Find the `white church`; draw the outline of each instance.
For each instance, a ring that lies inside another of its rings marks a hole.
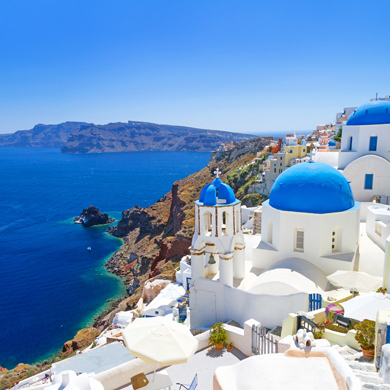
[[[312,293],[323,293],[335,290],[328,282],[326,277],[339,269],[348,270],[357,269],[359,253],[359,203],[355,202],[351,188],[346,178],[334,168],[322,163],[311,162],[296,165],[283,172],[275,182],[268,201],[263,203],[262,236],[244,235],[241,230],[240,201],[236,199],[232,190],[217,177],[212,183],[203,188],[199,200],[195,202],[195,232],[190,250],[192,277],[190,291],[191,327],[211,325],[217,321],[235,320],[241,323],[252,317],[268,327],[280,325],[290,312],[308,310],[308,295]]]

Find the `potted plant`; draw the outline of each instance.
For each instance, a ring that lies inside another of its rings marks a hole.
[[[231,342],[230,342],[228,343],[227,344],[227,348],[228,350],[232,350],[233,346]]]
[[[355,326],[356,333],[355,338],[359,343],[361,347],[364,357],[368,359],[373,359],[374,355],[375,347],[374,343],[375,341],[375,321],[366,319],[361,322]]]
[[[386,294],[387,290],[386,288],[381,287],[375,292],[379,293]]]
[[[222,349],[223,345],[228,341],[227,332],[224,327],[222,322],[218,322],[213,325],[210,330],[209,341],[210,344],[214,346],[218,349]]]

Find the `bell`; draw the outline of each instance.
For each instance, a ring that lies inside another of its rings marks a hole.
[[[209,257],[208,264],[211,265],[216,264],[216,262],[212,253],[211,253]]]

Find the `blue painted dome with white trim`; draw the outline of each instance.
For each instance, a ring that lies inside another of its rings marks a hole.
[[[321,214],[345,211],[354,207],[355,205],[354,197],[349,183],[342,173],[328,164],[310,161],[306,163],[301,163],[291,167],[284,171],[276,180],[271,190],[269,204],[274,208],[285,211],[312,213]]]
[[[235,204],[239,202],[235,197],[234,193],[231,187],[225,184],[217,177],[213,182],[205,186],[202,190],[200,194],[199,200],[195,203],[206,206],[230,205]]]
[[[367,125],[386,124],[390,124],[390,102],[383,100],[374,100],[355,109],[347,121],[346,125],[350,126],[359,125]]]

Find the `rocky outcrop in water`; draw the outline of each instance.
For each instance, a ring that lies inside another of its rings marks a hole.
[[[99,225],[109,224],[110,223],[115,222],[115,219],[109,217],[108,214],[100,212],[97,207],[91,206],[90,205],[87,209],[83,209],[83,210],[79,217],[74,218],[74,223],[80,223],[85,227],[89,227]]]

